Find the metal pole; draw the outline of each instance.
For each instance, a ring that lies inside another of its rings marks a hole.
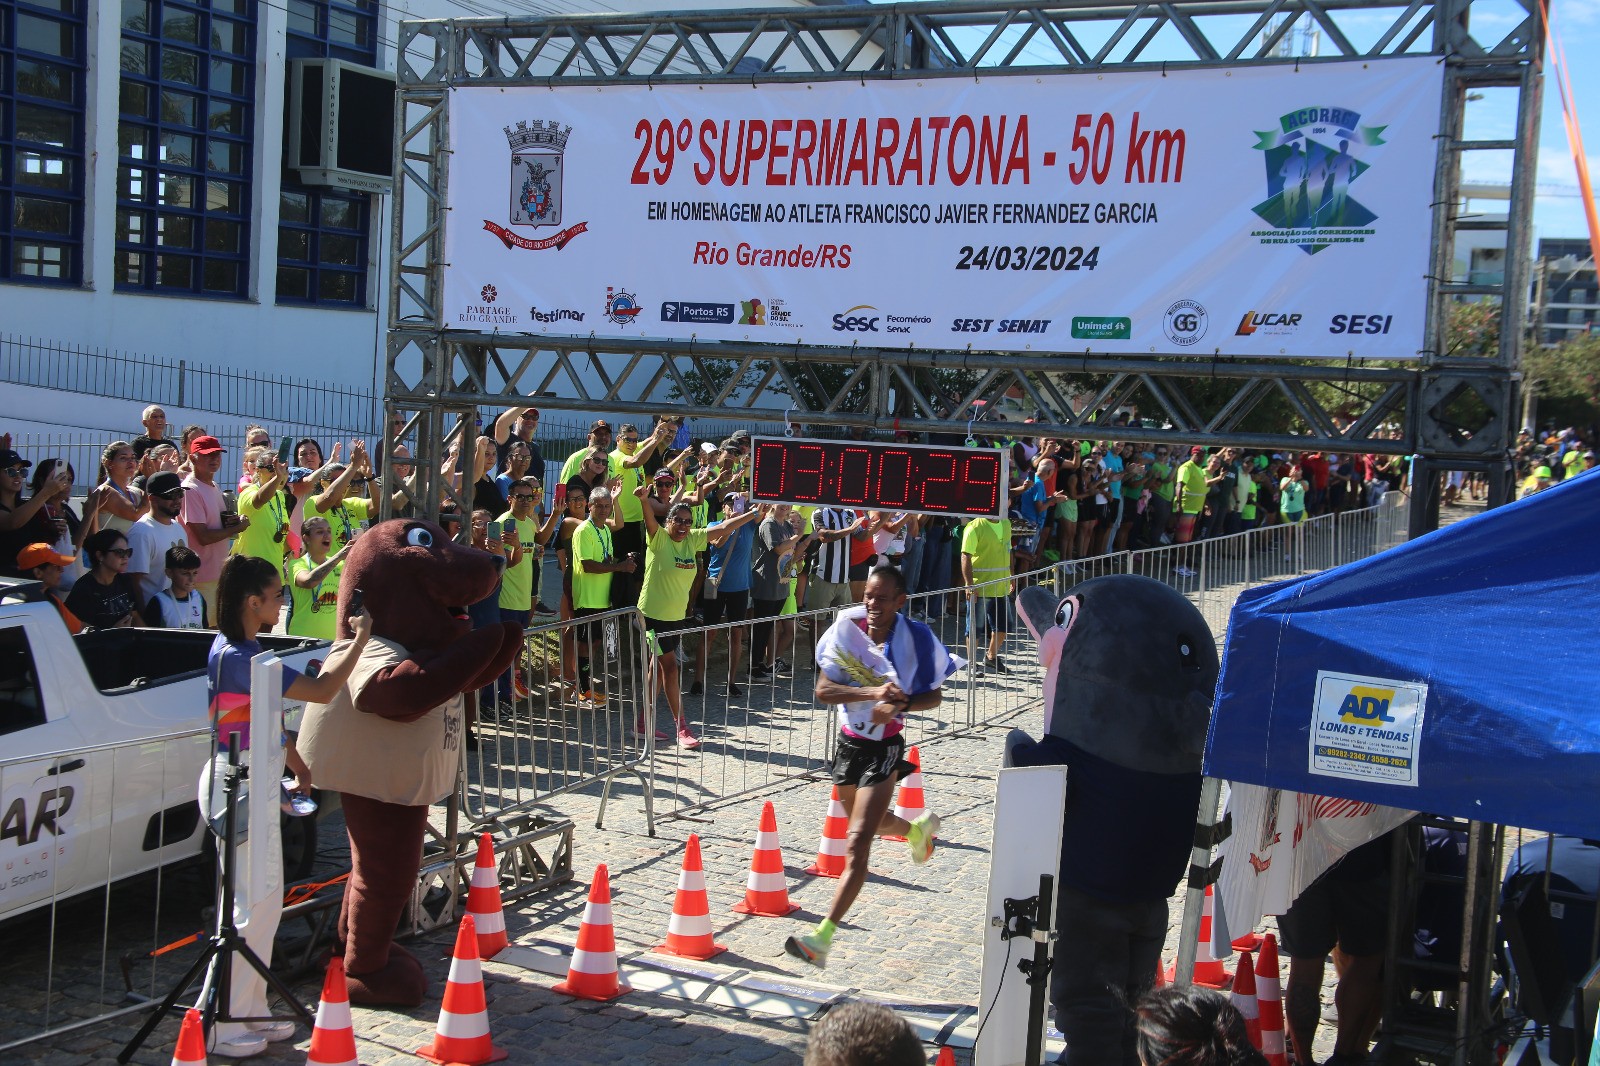
[[[1040,879],[1032,936],[1034,947],[1032,966],[1029,972],[1030,998],[1027,1041],[1024,1062],[1030,1066],[1039,1066],[1043,1060],[1045,996],[1049,985],[1052,910],[1055,892],[1053,875],[1043,874]]]

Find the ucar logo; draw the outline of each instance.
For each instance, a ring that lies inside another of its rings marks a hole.
[[[1382,689],[1363,686],[1352,686],[1340,705],[1339,721],[1354,724],[1392,723],[1396,720],[1389,713],[1396,691],[1391,688]]]

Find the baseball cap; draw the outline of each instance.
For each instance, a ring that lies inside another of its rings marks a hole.
[[[22,466],[28,467],[34,464],[27,460],[14,450],[7,448],[0,450],[0,467]]]
[[[740,446],[739,441],[731,437],[721,442],[720,450],[735,451],[739,450]]]
[[[175,492],[180,493],[184,491],[182,480],[174,471],[160,471],[150,476],[146,482],[146,490],[149,494],[157,496],[165,496]]]
[[[1541,479],[1552,479],[1553,475],[1551,468],[1546,465],[1540,465],[1534,472],[1535,477]]]
[[[703,453],[709,454],[717,452],[718,450],[717,446],[708,441],[702,443],[699,450]]]
[[[737,440],[748,439],[751,435],[749,431],[744,429],[736,429],[729,436],[729,440]]]
[[[608,422],[602,419],[597,419],[590,425],[589,433],[592,434],[598,431],[603,430],[608,433],[612,432]]]
[[[1204,454],[1205,450],[1203,446],[1192,446],[1189,453],[1193,456],[1199,456]]]
[[[54,564],[60,566],[67,566],[77,561],[72,557],[58,553],[49,545],[39,541],[25,546],[17,555],[17,565],[19,570],[29,570],[45,564]]]
[[[190,454],[212,454],[226,451],[215,436],[207,435],[201,435],[192,440],[190,446]]]
[[[537,420],[541,416],[538,408],[525,408],[522,413],[524,417],[530,417]]]
[[[670,482],[676,480],[676,476],[670,469],[662,468],[653,475],[653,480],[657,482]]]

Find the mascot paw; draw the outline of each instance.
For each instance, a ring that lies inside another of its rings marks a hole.
[[[399,945],[392,945],[388,963],[378,970],[361,974],[346,973],[350,1003],[370,1007],[414,1008],[421,1005],[427,996],[428,979],[417,959]]]

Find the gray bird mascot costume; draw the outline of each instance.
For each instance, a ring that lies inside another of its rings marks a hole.
[[[1168,902],[1185,870],[1193,837],[1201,785],[1201,762],[1219,664],[1214,638],[1200,611],[1168,585],[1136,575],[1095,578],[1072,587],[1063,598],[1041,587],[1028,587],[1017,596],[1021,615],[1037,640],[1046,673],[1043,704],[1045,736],[1036,742],[1020,728],[1006,737],[1006,766],[1063,765],[1069,767],[1056,909],[1058,934],[1050,991],[1056,1024],[1068,1047],[1060,1062],[1081,1066],[1138,1066],[1133,1019],[1127,1005],[1154,980],[1167,931]]]

